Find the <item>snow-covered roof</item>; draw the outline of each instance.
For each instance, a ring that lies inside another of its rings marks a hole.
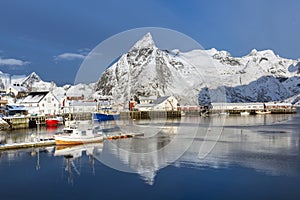
[[[156,99],[153,103],[155,105],[161,104],[163,102],[169,98],[171,96],[163,96],[165,97],[160,97]]]
[[[70,104],[72,106],[96,106],[97,105],[96,102],[84,101],[71,101]]]
[[[27,108],[21,105],[7,105],[6,108],[11,111],[21,111],[19,110],[26,111],[27,109]]]
[[[158,98],[155,96],[149,96],[147,97],[143,96],[139,96],[139,100],[155,100]]]
[[[23,103],[38,103],[50,92],[46,91],[44,92],[33,92],[29,93],[27,97],[26,97],[20,102]]]

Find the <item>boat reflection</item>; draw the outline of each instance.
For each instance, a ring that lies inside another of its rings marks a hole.
[[[79,171],[76,165],[76,162],[79,161],[80,157],[82,157],[85,151],[85,155],[89,157],[91,168],[92,166],[92,172],[95,173],[94,162],[94,156],[98,155],[102,152],[103,144],[104,143],[88,143],[90,144],[75,145],[69,146],[71,145],[65,146],[57,146],[55,147],[54,156],[62,156],[66,159],[64,159],[65,163],[65,172],[67,172],[68,183],[73,184],[74,178],[74,173],[79,176],[80,174],[80,169]]]

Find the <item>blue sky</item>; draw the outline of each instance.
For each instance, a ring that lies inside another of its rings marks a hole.
[[[234,56],[242,56],[247,54],[254,48],[259,50],[271,49],[283,57],[295,59],[300,58],[300,22],[299,1],[295,0],[234,0],[196,1],[158,0],[146,1],[132,0],[120,1],[112,0],[108,1],[50,0],[46,1],[34,0],[0,0],[0,71],[13,74],[28,74],[34,71],[38,73],[43,80],[55,82],[59,84],[73,83],[78,69],[85,55],[102,41],[116,34],[129,29],[144,27],[160,27],[172,29],[186,34],[201,44],[205,49],[214,48],[228,51]]]

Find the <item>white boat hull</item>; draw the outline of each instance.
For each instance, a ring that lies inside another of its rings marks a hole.
[[[61,135],[56,135],[55,138],[56,145],[74,145],[85,144],[90,143],[101,142],[103,141],[103,137],[102,135],[96,136],[90,136],[74,137],[66,135],[67,136]]]
[[[246,116],[251,114],[248,112],[241,112],[240,115],[242,116]]]
[[[271,111],[256,111],[256,114],[271,114]]]

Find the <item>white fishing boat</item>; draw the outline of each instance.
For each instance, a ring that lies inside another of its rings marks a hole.
[[[222,116],[229,116],[231,114],[228,112],[220,112],[219,115]]]
[[[239,114],[242,116],[246,116],[251,114],[247,111],[242,112]]]
[[[257,111],[254,113],[262,115],[265,114],[271,114],[271,111],[267,110],[261,110]]]
[[[103,135],[101,130],[97,129],[92,129],[80,130],[77,125],[78,124],[70,124],[70,125],[64,128],[62,134],[58,134],[54,135],[56,145],[75,145],[91,143],[99,142],[103,141]]]

